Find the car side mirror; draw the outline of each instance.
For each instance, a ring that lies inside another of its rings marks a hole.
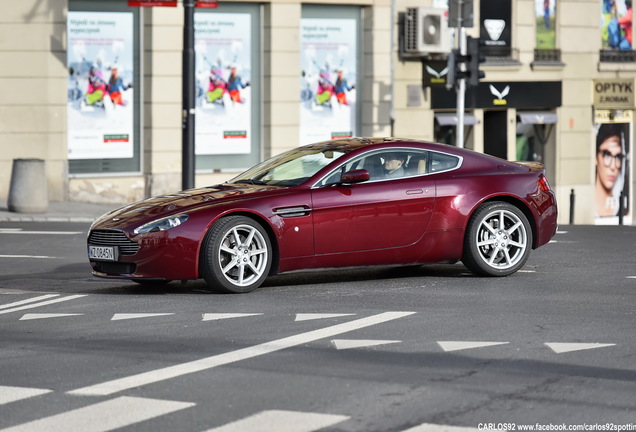
[[[368,171],[364,169],[358,169],[350,171],[343,173],[341,179],[341,183],[345,183],[352,184],[364,182],[370,180],[370,175]]]

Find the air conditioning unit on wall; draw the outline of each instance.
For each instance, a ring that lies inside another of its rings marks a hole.
[[[408,56],[424,56],[428,54],[445,53],[449,53],[451,44],[447,18],[444,9],[434,8],[416,7],[418,8],[407,8],[404,18],[403,53]]]

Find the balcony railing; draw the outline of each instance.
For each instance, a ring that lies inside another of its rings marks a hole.
[[[499,47],[495,50],[491,50],[483,49],[482,52],[486,59],[486,63],[490,65],[496,65],[515,64],[519,63],[519,50],[515,48],[499,48]]]
[[[602,49],[600,52],[600,62],[623,63],[631,63],[636,62],[636,51],[630,50],[623,50]]]
[[[561,62],[561,49],[534,49],[534,62],[552,62],[556,63]]]

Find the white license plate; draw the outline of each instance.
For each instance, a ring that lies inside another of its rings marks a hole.
[[[115,247],[111,246],[88,246],[88,251],[89,259],[107,261],[116,261],[116,252]]]

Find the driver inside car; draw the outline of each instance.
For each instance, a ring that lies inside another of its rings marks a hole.
[[[396,153],[389,153],[385,158],[384,169],[385,167],[385,174],[387,178],[397,178],[405,176],[404,164],[406,158],[404,154]]]

